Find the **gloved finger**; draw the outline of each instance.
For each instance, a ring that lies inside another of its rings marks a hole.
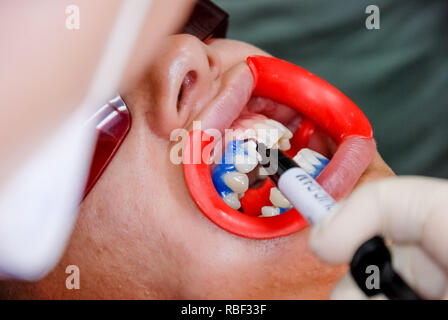
[[[413,287],[417,289],[420,294],[429,299],[439,299],[444,298],[447,288],[447,278],[445,273],[439,265],[435,264],[431,258],[429,258],[425,252],[416,246],[391,246],[390,248],[393,255],[393,261],[394,269]],[[385,299],[385,295],[379,295],[369,298],[360,290],[350,274],[348,273],[340,280],[331,293],[330,299],[341,300]]]
[[[420,247],[407,245],[394,245],[390,247],[393,258],[392,262],[395,270],[406,280],[409,285],[417,290],[423,297],[430,299],[440,299],[444,297],[447,287],[447,275],[440,265],[434,262],[434,260],[424,251]]]
[[[357,189],[338,209],[332,212],[313,228],[310,240],[310,246],[316,255],[325,261],[332,263],[345,263],[350,261],[356,249],[365,241],[378,234],[383,234],[395,242],[421,245],[424,250],[443,267],[445,271],[448,270],[448,256],[445,251],[448,246],[448,215],[446,211],[448,204],[448,183],[438,179],[415,177],[395,177],[364,185]]]
[[[352,277],[348,272],[341,279],[334,288],[330,296],[330,300],[364,300],[368,299],[375,300],[383,300],[387,299],[383,294],[372,297],[367,297],[358,287]]]

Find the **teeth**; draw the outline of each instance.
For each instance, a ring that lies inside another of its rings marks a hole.
[[[223,199],[227,205],[237,210],[241,208],[240,200],[249,188],[249,178],[248,173],[253,172],[258,179],[262,180],[266,179],[268,175],[274,173],[258,164],[263,160],[261,156],[257,151],[257,143],[263,143],[267,148],[274,149],[289,150],[291,147],[289,139],[293,136],[292,132],[282,124],[272,119],[263,119],[255,124],[252,119],[249,126],[245,126],[247,129],[227,145],[227,149],[223,155],[224,162],[218,164],[213,170],[212,178],[215,187],[218,193]],[[277,215],[291,207],[289,201],[276,189],[272,189],[270,195],[270,199],[273,206],[266,206],[262,208],[262,216],[268,217]],[[246,139],[250,139],[247,141],[242,141]]]
[[[250,141],[243,143],[242,148],[248,153],[238,154],[234,157],[234,163],[237,170],[242,173],[248,173],[256,168],[256,167],[261,160],[261,156],[259,154],[256,149],[257,145],[255,141],[250,140]]]
[[[240,202],[236,193],[231,193],[223,197],[223,199],[226,203],[228,205],[234,209],[238,210],[241,206]]]
[[[291,139],[293,136],[292,132],[289,129],[279,122],[271,119],[268,119],[264,122],[271,126],[280,130],[281,134],[278,136],[287,139]]]
[[[303,154],[306,159],[311,163],[315,165],[319,165],[321,164],[321,160],[318,158],[322,158],[323,156],[316,152],[310,149],[306,148],[304,149],[303,150]]]
[[[256,156],[252,157],[249,155],[243,154],[239,154],[234,157],[234,164],[237,170],[242,173],[248,173],[254,169],[258,165],[258,161]]]
[[[271,119],[268,119],[263,122],[257,123],[253,126],[257,133],[257,140],[265,144],[269,148],[279,148],[282,150],[289,150],[291,146],[289,140],[293,136],[292,132],[281,123]]]
[[[322,155],[314,151],[307,148],[303,148],[305,149],[301,149],[293,159],[294,161],[308,173],[314,177],[316,177],[324,168],[328,164],[329,160]]]
[[[290,203],[277,188],[273,187],[275,188],[271,188],[270,193],[270,200],[273,205],[277,207],[285,208],[289,208],[291,205]]]
[[[280,150],[285,151],[290,149],[291,147],[291,145],[289,139],[287,139],[283,137],[279,140],[278,145]]]
[[[248,156],[255,161],[255,160],[259,162],[260,160],[261,162],[261,156],[257,151],[257,144],[255,141],[251,140],[250,140],[241,145],[248,153]]]
[[[225,184],[233,191],[236,193],[244,193],[248,188],[249,184],[249,180],[247,175],[243,173],[235,172],[229,172],[225,174],[224,179]]]
[[[306,149],[301,149],[293,159],[298,165],[308,173],[310,174],[314,172],[315,170],[314,166],[311,163],[308,159],[304,156],[302,151]]]
[[[262,209],[262,216],[264,217],[268,217],[275,216],[280,214],[280,209],[272,206],[264,206]]]
[[[269,125],[265,123],[257,123],[253,126],[257,133],[257,140],[262,143],[266,145],[268,148],[272,148],[277,147],[277,143],[280,138],[281,134],[280,130],[277,128]]]

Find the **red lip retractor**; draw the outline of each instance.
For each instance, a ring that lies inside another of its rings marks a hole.
[[[354,103],[338,90],[320,78],[297,66],[277,58],[260,56],[251,56],[246,60],[254,78],[253,95],[271,99],[294,108],[302,114],[303,118],[301,125],[291,140],[292,147],[288,154],[293,157],[299,149],[306,147],[316,125],[325,130],[339,147],[329,163],[316,180],[334,197],[340,199],[349,193],[371,161],[375,151],[375,145],[371,125],[363,113]],[[184,172],[186,183],[194,201],[204,215],[220,227],[239,236],[257,239],[268,239],[288,235],[304,228],[307,224],[304,218],[294,209],[273,217],[257,217],[263,205],[269,205],[269,189],[274,186],[268,178],[260,189],[247,191],[241,202],[244,214],[228,206],[217,193],[213,184],[208,163],[208,154],[202,152],[213,140],[204,131],[191,131],[185,150],[184,159]],[[199,151],[200,157],[193,162],[194,155]]]

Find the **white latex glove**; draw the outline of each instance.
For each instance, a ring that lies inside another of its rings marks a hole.
[[[332,264],[349,263],[357,248],[364,242],[374,236],[381,234],[388,240],[392,242],[391,250],[394,269],[403,277],[406,282],[422,296],[429,299],[448,298],[448,181],[439,179],[419,177],[395,177],[378,181],[361,186],[346,200],[337,205],[329,214],[313,228],[310,240],[311,250],[322,260]],[[346,274],[335,288],[331,295],[331,299],[367,299],[364,293],[356,285],[350,274]]]

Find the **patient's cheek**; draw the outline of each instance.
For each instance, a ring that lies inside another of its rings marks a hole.
[[[268,299],[272,298],[283,299],[326,299],[335,283],[347,269],[346,266],[329,266],[318,261],[308,249],[308,229],[288,237],[270,240],[253,240],[236,237],[220,230],[213,230],[209,231],[205,228],[201,236],[192,234],[179,240],[186,242],[191,247],[187,252],[179,253],[183,258],[182,269],[179,274],[185,284],[182,288],[183,296],[194,299],[212,298],[217,299]]]
[[[346,270],[345,266],[331,267],[318,261],[308,249],[309,228],[290,236],[271,240],[251,240],[232,235],[218,228],[195,209],[194,204],[183,203],[183,207],[178,206],[171,193],[158,200],[164,206],[155,208],[149,203],[138,205],[141,200],[146,198],[143,193],[129,199],[125,206],[117,205],[123,198],[118,197],[119,193],[107,201],[100,189],[81,206],[82,210],[68,249],[57,270],[36,287],[41,298],[50,298],[171,299],[326,299],[335,283]],[[81,290],[73,292],[64,288],[65,269],[68,264],[77,264],[81,271]]]
[[[80,215],[68,249],[57,270],[45,283],[59,289],[46,293],[61,298],[164,299],[223,299],[228,298],[249,299],[287,298],[296,299],[325,299],[346,267],[330,267],[318,261],[308,250],[309,228],[287,237],[270,240],[253,240],[235,236],[221,229],[208,220],[197,208],[184,185],[182,167],[169,163],[169,153],[163,139],[156,139],[139,131],[142,124],[136,119],[134,126],[120,150],[102,177],[82,205]],[[75,293],[67,291],[64,286],[65,268],[69,263],[80,266],[82,290]]]
[[[377,152],[374,157],[371,163],[359,180],[355,188],[367,182],[385,178],[395,176],[395,174],[391,168],[386,164],[379,153]]]

